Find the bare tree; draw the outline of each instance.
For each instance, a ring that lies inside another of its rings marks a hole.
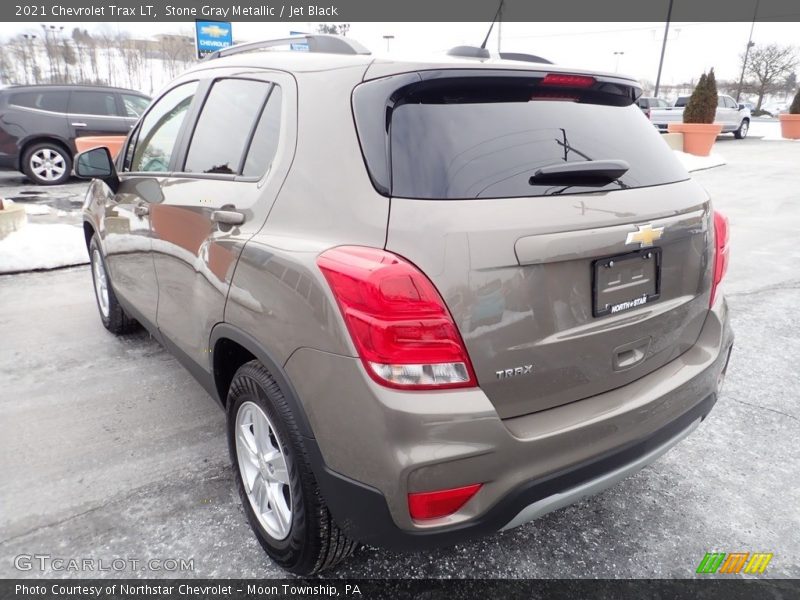
[[[71,77],[69,68],[70,66],[74,67],[77,63],[77,59],[75,50],[69,40],[65,38],[61,42],[57,49],[59,57],[64,66],[64,70],[63,81],[66,83],[70,83],[72,78]]]
[[[350,23],[336,24],[323,23],[317,26],[317,32],[319,33],[337,35],[346,36],[349,31],[350,27]]]
[[[132,39],[126,35],[120,37],[120,51],[128,76],[130,88],[142,89],[143,85],[143,76],[147,59],[147,43],[143,40]]]
[[[159,51],[171,78],[176,77],[193,59],[193,53],[194,49],[191,37],[183,34],[167,34],[159,36]]]
[[[752,79],[754,91],[757,95],[756,110],[760,110],[765,96],[780,91],[787,77],[794,72],[798,64],[797,49],[793,46],[774,44],[763,46],[756,46],[751,50],[746,67],[746,76]],[[744,61],[744,54],[741,55],[742,61]]]
[[[9,57],[9,53],[5,52],[0,52],[0,84],[4,84],[13,83],[16,79],[16,70]],[[13,43],[9,40],[6,47],[10,49],[11,43]]]
[[[116,52],[118,45],[117,35],[109,29],[103,28],[98,35],[99,42],[105,56],[107,75],[107,82],[111,85],[117,85]]]

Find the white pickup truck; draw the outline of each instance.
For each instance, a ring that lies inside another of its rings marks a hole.
[[[723,126],[722,133],[733,133],[738,140],[747,136],[751,118],[750,110],[743,104],[737,104],[732,97],[725,95],[718,95],[718,105],[714,122]],[[672,107],[662,108],[654,108],[650,110],[650,118],[653,124],[661,131],[667,131],[669,123],[683,122],[683,111],[690,96],[680,96]]]

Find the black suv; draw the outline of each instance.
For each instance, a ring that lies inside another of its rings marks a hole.
[[[0,168],[20,170],[35,183],[46,185],[60,184],[69,179],[72,167],[72,158],[75,153],[75,138],[92,135],[127,135],[151,99],[137,91],[108,87],[77,85],[36,85],[32,86],[14,86],[0,90]]]

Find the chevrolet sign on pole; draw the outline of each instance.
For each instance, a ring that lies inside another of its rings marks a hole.
[[[233,45],[232,30],[231,22],[200,20],[195,20],[195,35],[197,58],[202,59],[207,55],[213,52]]]

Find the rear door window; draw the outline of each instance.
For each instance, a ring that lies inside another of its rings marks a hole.
[[[472,78],[433,85],[414,93],[392,111],[390,128],[391,192],[393,196],[426,199],[464,199],[558,195],[654,186],[686,179],[687,174],[652,126],[630,98],[625,106],[605,104],[596,98],[567,90],[541,93],[527,81],[515,81],[490,78]],[[622,160],[630,165],[628,172],[606,185],[531,184],[531,177],[538,168],[592,160]]]
[[[98,116],[118,116],[116,98],[114,92],[86,91],[72,91],[70,95],[69,106],[69,113]]]
[[[240,174],[247,149],[260,114],[271,88],[271,84],[260,81],[237,79],[223,79],[214,83],[207,97],[197,122],[187,154],[184,171],[191,173],[220,174]]]
[[[65,91],[32,91],[30,92],[21,92],[13,93],[9,99],[9,104],[22,107],[48,111],[66,113],[67,107],[69,92]]]

